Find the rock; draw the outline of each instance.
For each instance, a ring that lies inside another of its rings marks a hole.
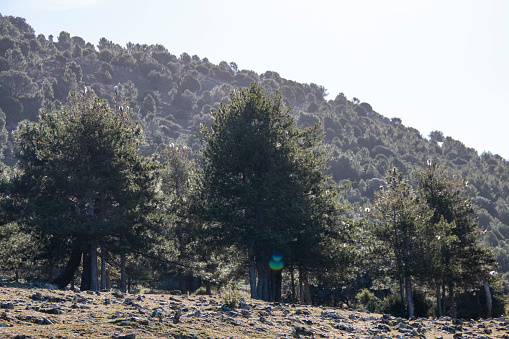
[[[177,324],[178,323],[179,323],[181,315],[182,315],[182,311],[179,307],[175,313],[175,314],[173,318],[173,323]]]
[[[347,318],[338,313],[332,312],[326,312],[322,311],[321,313],[321,317],[324,318],[339,319],[344,320]]]
[[[362,321],[373,321],[377,320],[377,318],[373,316],[368,316],[370,317],[363,317],[359,319]]]
[[[163,317],[163,315],[162,310],[158,309],[154,309],[156,310],[153,310],[152,317],[160,319],[164,318]]]
[[[396,325],[395,328],[396,329],[400,332],[403,333],[407,333],[414,329],[413,328],[413,327],[408,324],[402,323],[400,323]]]
[[[44,317],[40,320],[42,320],[41,324],[44,325],[52,325],[53,323],[48,319]]]
[[[313,336],[314,333],[310,330],[309,330],[302,326],[297,325],[293,325],[294,329],[296,335]]]
[[[298,309],[299,310],[296,310],[295,314],[298,315],[309,315],[311,314],[310,311],[306,310],[302,310]]]
[[[338,324],[333,326],[335,327],[334,328],[344,331],[351,332],[353,332],[353,328],[345,325],[343,324]]]
[[[64,312],[59,308],[52,308],[50,309],[42,309],[39,311],[45,313],[50,314],[54,314],[59,315],[57,314],[61,314]]]
[[[111,294],[117,298],[122,299],[120,298],[124,298],[124,294],[118,290],[116,290]]]
[[[169,294],[174,295],[182,295],[182,292],[179,290],[173,290],[169,292],[171,293]]]
[[[40,301],[44,299],[43,298],[40,292],[36,292],[36,293],[28,297],[31,299],[36,301]]]
[[[114,315],[113,316],[114,319],[117,319],[122,317],[122,313],[120,311],[116,311]]]
[[[12,326],[6,323],[0,323],[0,327],[9,327]]]
[[[4,302],[0,304],[0,308],[3,309],[14,309],[14,304],[11,302]]]
[[[442,329],[443,330],[447,332],[452,334],[456,333],[456,331],[455,327],[449,326],[443,326]]]
[[[128,334],[116,336],[112,337],[114,338],[130,339],[135,339],[136,337],[137,336],[133,333],[134,334]]]
[[[274,324],[266,319],[264,318],[266,317],[261,316],[263,317],[260,317],[259,321],[262,323],[272,326],[274,325]]]
[[[381,330],[385,332],[390,332],[390,330],[389,326],[388,326],[385,324],[378,324],[377,327],[377,329]]]

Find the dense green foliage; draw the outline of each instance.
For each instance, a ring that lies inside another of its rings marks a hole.
[[[272,71],[259,74],[224,61],[217,65],[195,55],[172,55],[164,46],[127,43],[125,47],[103,38],[96,45],[63,31],[57,37],[37,35],[24,19],[0,15],[0,161],[9,166],[2,169],[0,243],[14,245],[0,250],[0,258],[5,273],[14,271],[26,278],[47,278],[61,272],[78,238],[97,242],[109,269],[118,273],[126,263],[128,277],[152,286],[169,272],[177,272],[180,283],[173,288],[190,289],[188,279],[199,274],[207,283],[248,276],[250,244],[267,244],[266,253],[256,253],[254,257],[269,257],[277,251],[286,259],[282,285],[295,286],[294,272],[299,272],[299,284],[316,286],[314,300],[336,304],[341,300],[350,303],[362,288],[371,288],[386,310],[401,302],[396,293],[406,276],[416,280],[416,314],[424,314],[417,306],[435,287],[453,286],[467,294],[477,291],[491,263],[486,252],[478,247],[480,241],[492,248],[504,277],[509,270],[509,163],[496,154],[478,152],[436,130],[426,138],[397,118],[390,119],[376,112],[371,105],[356,98],[348,99],[341,93],[329,100],[323,86],[293,82]],[[354,246],[364,254],[377,241],[384,243],[386,251],[377,258],[365,256],[353,268],[353,279],[340,269],[341,259]],[[447,193],[447,199],[438,202],[424,189],[428,158],[441,166],[435,178]],[[108,165],[89,176],[85,159],[71,155],[85,153],[83,146],[94,140],[98,162]],[[257,209],[271,229],[271,239],[259,239],[246,231],[255,228]],[[389,220],[385,212],[394,201],[399,201],[400,218]],[[425,200],[434,214],[425,228],[420,212]],[[245,109],[249,91],[255,91],[260,110]],[[92,125],[79,124],[70,117],[89,112]],[[89,206],[104,200],[105,219]],[[375,232],[366,217],[379,207]],[[85,221],[93,216],[105,222],[98,229]],[[268,118],[248,115],[267,114],[279,122],[275,126],[265,123]],[[159,213],[153,213],[154,205],[141,203],[156,196]],[[214,238],[202,229],[223,231],[221,239]],[[158,154],[162,166],[140,155]],[[290,289],[291,297],[305,301],[310,298]],[[366,261],[388,274],[374,275]],[[403,181],[385,175],[395,168]],[[87,205],[87,189],[94,192],[94,202]],[[401,245],[394,232],[411,239]],[[313,203],[301,193],[313,191]],[[79,103],[81,96],[99,99]],[[115,182],[115,173],[124,176],[125,181]],[[338,204],[350,206],[338,215]],[[118,121],[123,115],[129,122],[125,127]],[[478,268],[467,275],[466,264]],[[203,163],[193,161],[201,150]],[[293,247],[292,239],[308,243]],[[209,183],[197,175],[203,169]],[[213,177],[212,164],[220,175]],[[120,140],[126,141],[126,148],[119,147]],[[336,241],[323,241],[334,234]],[[474,235],[479,225],[483,235]],[[455,176],[469,183],[451,180]],[[312,295],[312,288],[300,288]],[[425,274],[435,280],[420,279]],[[319,132],[325,132],[320,145]],[[200,140],[200,125],[205,133]],[[472,262],[457,259],[467,256]],[[344,244],[347,234],[352,242]],[[440,235],[441,241],[430,241]],[[96,138],[95,131],[105,138]]]
[[[205,230],[219,236],[223,246],[234,246],[247,255],[251,285],[251,296],[270,301],[281,300],[281,268],[270,270],[269,262],[279,261],[280,266],[284,260],[292,269],[298,268],[300,275],[305,275],[308,271],[321,270],[341,271],[348,264],[347,255],[333,248],[343,248],[340,240],[347,232],[339,221],[340,211],[334,186],[328,183],[323,171],[326,161],[322,152],[317,148],[320,144],[317,125],[302,130],[295,127],[293,117],[282,106],[281,97],[270,98],[265,95],[262,88],[253,83],[249,89],[232,92],[230,105],[220,105],[218,110],[212,112],[214,119],[212,126],[203,130],[205,144],[202,156],[203,160],[201,180],[205,206],[204,219],[210,221]]]
[[[157,164],[154,159],[142,157],[138,154],[142,133],[140,126],[132,122],[126,112],[111,112],[107,103],[97,99],[80,96],[73,98],[70,104],[61,110],[42,114],[39,122],[22,121],[14,135],[19,146],[17,167],[18,173],[11,181],[9,200],[15,205],[14,219],[25,227],[26,233],[33,234],[42,248],[41,253],[51,263],[58,262],[70,250],[76,258],[83,253],[83,264],[82,288],[98,290],[97,276],[87,276],[87,270],[94,274],[94,269],[86,266],[95,265],[98,246],[102,249],[102,258],[106,257],[106,251],[116,254],[125,254],[133,248],[140,250],[148,246],[147,228],[151,223],[146,220],[156,205]],[[58,282],[65,286],[69,281]]]

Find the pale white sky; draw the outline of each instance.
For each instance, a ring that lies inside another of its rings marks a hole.
[[[185,0],[1,0],[0,14],[24,17],[38,34],[57,36],[62,30],[96,44],[102,36],[124,47],[127,42],[164,45],[172,54],[179,55],[184,52],[206,58],[214,63],[235,61],[241,68],[262,73],[269,70],[278,72],[282,77],[304,83],[314,82],[327,88],[331,100],[341,91],[350,99],[354,97],[371,104],[377,112],[389,118],[400,117],[405,125],[416,128],[426,137],[431,130],[439,130],[480,152],[489,151],[509,159],[509,109],[505,101],[509,98],[509,0],[503,0],[312,0],[265,0],[251,1],[217,0],[211,1]]]

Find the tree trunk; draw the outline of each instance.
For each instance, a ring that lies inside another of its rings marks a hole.
[[[404,281],[400,276],[400,281],[399,285],[400,289],[400,295],[402,304],[404,305],[406,304],[405,291],[405,285]]]
[[[249,274],[249,278],[251,294],[251,298],[256,299],[257,299],[257,295],[256,276],[256,270],[254,244],[250,244],[248,248],[248,256]]]
[[[105,282],[106,290],[111,290],[110,272],[110,271],[111,270],[107,269],[106,270]]]
[[[281,290],[282,274],[281,270],[275,270],[269,269],[269,285],[268,301],[274,302],[278,302],[281,301]]]
[[[87,273],[83,276],[89,281],[82,281],[82,286],[86,286],[86,290],[98,291],[98,281],[97,258],[97,243],[95,238],[96,228],[96,217],[94,209],[94,197],[92,192],[88,192],[87,213],[89,219],[89,223],[87,226],[91,236],[87,244],[87,249],[86,264],[84,256],[84,274],[85,272],[85,263],[86,265]]]
[[[103,244],[101,243],[100,249],[101,253],[101,271],[100,288],[101,290],[105,290],[106,288],[106,257],[105,248]]]
[[[267,263],[263,263],[259,261],[256,263],[258,276],[257,293],[257,299],[261,300],[268,301],[268,292],[269,273],[269,268]]]
[[[304,281],[305,299],[305,304],[310,305],[312,305],[311,295],[310,293],[310,289],[309,285],[307,272],[304,272]]]
[[[441,299],[440,286],[441,285],[437,284],[436,293],[437,308],[438,316],[439,318],[443,316],[442,309]]]
[[[82,250],[80,246],[79,241],[75,240],[73,244],[71,255],[67,263],[65,268],[60,272],[59,276],[54,279],[52,283],[56,285],[61,289],[65,288],[72,280],[77,269],[78,269],[81,262]]]
[[[291,302],[294,303],[296,302],[296,292],[295,283],[294,270],[293,267],[290,271],[291,285]]]
[[[413,300],[412,285],[411,276],[407,276],[406,278],[405,276],[405,283],[406,295],[407,305],[408,317],[410,318],[414,317],[414,309]]]
[[[90,247],[90,290],[94,291],[98,291],[98,277],[97,256],[97,244],[95,240],[91,240]]]
[[[179,289],[183,294],[187,294],[188,289],[187,285],[187,281],[184,271],[180,266],[178,269],[177,267],[177,276],[179,284]]]
[[[206,280],[204,281],[206,288],[206,292],[204,292],[208,295],[211,295],[211,284],[210,280]]]
[[[282,290],[282,272],[283,271],[279,270],[273,273],[275,273],[275,302],[281,302],[282,298],[282,294],[281,296]]]
[[[442,282],[442,303],[441,301],[442,313],[444,317],[447,313],[446,304],[446,289],[445,282]]]
[[[88,245],[83,252],[83,262],[82,279],[80,289],[83,291],[90,290],[91,284],[91,269],[90,252],[90,248]]]
[[[486,298],[486,319],[491,318],[492,314],[492,296],[489,285],[488,281],[485,277],[483,280],[483,282]]]
[[[454,287],[453,283],[451,283],[448,285],[449,291],[449,300],[450,314],[451,318],[456,319],[457,317],[455,300],[454,291]]]
[[[122,293],[126,293],[127,282],[126,267],[126,254],[123,252],[122,251],[121,258],[121,275],[120,284],[119,288]]]
[[[299,303],[304,304],[305,304],[304,297],[304,282],[303,271],[301,267],[299,267]]]

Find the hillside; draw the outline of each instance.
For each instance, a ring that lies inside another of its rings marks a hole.
[[[196,134],[201,123],[209,124],[212,120],[210,110],[218,107],[220,103],[228,103],[230,91],[238,87],[247,87],[252,82],[258,83],[269,93],[279,92],[300,126],[309,126],[319,122],[325,133],[325,147],[330,157],[330,173],[334,181],[341,185],[352,183],[345,190],[342,200],[353,206],[349,216],[355,220],[363,219],[365,206],[369,205],[389,169],[395,167],[406,176],[430,158],[442,164],[448,172],[468,180],[470,193],[479,207],[478,216],[479,224],[485,231],[484,242],[495,249],[502,272],[509,272],[509,247],[505,244],[509,236],[509,163],[500,156],[489,153],[481,154],[437,130],[427,137],[414,128],[407,126],[398,117],[390,117],[390,112],[379,113],[369,103],[347,98],[341,93],[329,95],[324,87],[316,84],[304,84],[282,78],[275,70],[260,74],[246,69],[239,69],[235,62],[210,63],[207,58],[184,53],[179,56],[174,55],[163,45],[126,44],[125,48],[103,37],[96,45],[68,32],[61,32],[58,37],[35,35],[34,30],[23,18],[0,16],[0,110],[0,148],[3,152],[3,163],[9,166],[15,165],[13,132],[21,119],[38,120],[39,109],[48,110],[58,108],[67,103],[69,91],[90,91],[116,105],[124,106],[143,127],[147,139],[142,152],[149,155],[171,142],[186,145],[195,153],[200,147]],[[116,90],[121,101],[114,102]]]
[[[0,287],[1,312],[0,321],[0,337],[5,338],[68,338],[79,337],[110,338],[277,338],[382,338],[404,336],[424,338],[456,338],[462,336],[482,338],[495,337],[506,338],[509,334],[509,322],[504,318],[476,321],[452,320],[446,316],[440,319],[418,318],[409,320],[352,309],[317,307],[296,304],[266,303],[246,298],[240,298],[236,307],[227,306],[221,296],[179,295],[149,293],[145,294],[125,295],[118,292],[92,292],[66,291],[29,287]]]

